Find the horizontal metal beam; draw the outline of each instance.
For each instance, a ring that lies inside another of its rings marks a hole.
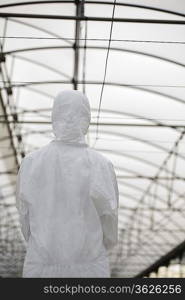
[[[116,86],[136,88],[141,87],[146,87],[169,88],[178,88],[185,89],[185,85],[176,85],[170,84],[172,85],[160,84],[137,84],[131,83],[133,84],[127,83],[107,82],[106,80],[105,84],[107,85],[111,85]],[[32,85],[59,84],[73,84],[73,81],[61,80],[55,80],[51,81],[49,80],[47,81],[14,81],[10,82],[12,83],[10,87],[14,88],[15,87],[24,87]],[[79,79],[78,84],[87,84],[98,85],[102,85],[102,82],[98,81],[86,81],[80,80]],[[2,80],[1,79],[0,83],[8,83],[8,81]],[[4,87],[0,88],[3,89],[3,88]]]
[[[49,4],[73,4],[75,3],[75,0],[60,0],[62,1],[56,0],[58,1],[52,0],[44,0],[40,1],[27,1],[4,4],[1,4],[0,7],[1,8],[13,7],[18,6],[32,5]],[[119,2],[115,2],[114,5],[117,6],[135,8],[148,10],[161,12],[174,15],[185,17],[185,14],[175,11],[157,7],[136,4],[125,3]],[[112,2],[104,1],[90,1],[86,0],[85,2],[86,6],[87,4],[98,5],[113,5],[113,4]]]
[[[116,126],[133,127],[155,127],[180,128],[185,128],[185,124],[180,125],[174,124],[147,124],[129,123],[107,123],[103,122],[105,123],[99,123],[98,125],[103,126]],[[41,121],[35,120],[37,121],[18,120],[17,121],[11,120],[8,121],[4,120],[0,120],[0,123],[13,123],[30,124],[41,124],[48,125],[52,123],[48,121]],[[98,122],[93,122],[89,124],[92,126],[97,126],[97,123]]]
[[[185,20],[177,20],[157,19],[150,19],[130,18],[121,18],[101,17],[83,16],[79,17],[74,15],[75,16],[63,15],[56,15],[44,14],[46,15],[40,14],[32,14],[18,13],[14,13],[8,12],[10,13],[0,13],[0,17],[5,18],[11,17],[16,18],[23,18],[44,19],[52,19],[57,20],[55,19],[64,20],[70,20],[83,21],[104,22],[113,22],[111,21],[122,23],[128,23],[155,24],[160,24],[179,25],[185,25]]]

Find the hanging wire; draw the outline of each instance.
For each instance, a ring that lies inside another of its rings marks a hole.
[[[110,34],[108,43],[108,47],[107,52],[105,64],[104,75],[101,91],[99,103],[98,110],[97,123],[96,130],[96,134],[95,141],[93,146],[95,147],[96,143],[98,139],[99,129],[99,122],[101,106],[105,83],[107,71],[108,61],[110,48],[112,35],[114,19],[115,10],[116,4],[116,0],[114,0],[113,8],[112,13],[112,19],[111,23]]]

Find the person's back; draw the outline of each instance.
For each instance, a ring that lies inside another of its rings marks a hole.
[[[23,234],[28,243],[23,273],[23,277],[109,277],[110,273],[107,250],[117,243],[117,222],[118,192],[116,179],[112,164],[105,158],[86,144],[84,138],[90,122],[90,107],[87,99],[82,93],[75,91],[64,91],[57,96],[54,103],[52,117],[53,130],[56,138],[44,147],[27,155],[22,162],[17,182],[17,207],[19,211]]]

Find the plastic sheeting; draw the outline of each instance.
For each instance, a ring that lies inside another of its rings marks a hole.
[[[110,253],[112,276],[118,277],[132,277],[152,265],[184,240],[185,233],[184,192],[185,146],[183,130],[184,126],[185,102],[184,96],[185,58],[184,43],[185,25],[114,22],[113,27],[99,121],[99,134],[96,140],[96,132],[98,109],[103,81],[110,34],[111,22],[80,21],[79,62],[78,89],[85,92],[89,98],[91,106],[91,122],[88,132],[88,144],[106,156],[114,165],[119,187],[120,201],[118,230],[119,234],[118,244]],[[55,15],[75,16],[76,10],[75,1],[44,2],[30,1],[1,0],[0,11],[8,13],[52,14],[54,19],[16,18],[0,18],[1,48],[6,61],[1,63],[1,71],[0,81],[1,92],[8,116],[8,125],[5,120],[4,113],[0,103],[0,111],[3,122],[0,126],[0,150],[1,154],[0,165],[1,175],[0,180],[2,211],[5,218],[2,222],[2,233],[0,237],[0,247],[2,251],[5,268],[1,269],[1,276],[20,273],[22,263],[18,265],[15,258],[21,261],[24,250],[24,245],[19,233],[19,250],[14,237],[14,231],[19,231],[15,206],[16,157],[20,165],[22,156],[47,144],[53,137],[51,126],[51,110],[54,98],[60,90],[74,88],[75,40],[75,20],[56,20]],[[129,18],[173,20],[185,20],[185,0],[116,0],[114,18]],[[114,1],[91,1],[85,0],[84,15],[88,17],[112,17]],[[6,87],[11,87],[12,95],[8,95]],[[19,123],[11,123],[17,117]],[[7,262],[12,257],[11,267]],[[12,128],[10,133],[8,127]]]

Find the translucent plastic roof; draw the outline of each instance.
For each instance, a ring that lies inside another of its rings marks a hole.
[[[180,0],[146,1],[78,1],[41,1],[0,1],[1,68],[0,73],[0,198],[0,241],[1,257],[0,276],[19,275],[25,249],[18,227],[18,216],[15,207],[15,185],[17,169],[24,155],[48,143],[52,138],[50,118],[53,99],[58,92],[64,89],[79,89],[88,95],[92,109],[92,119],[87,138],[89,144],[109,158],[115,166],[120,192],[119,225],[119,245],[110,253],[112,276],[132,277],[141,272],[183,241],[185,236],[185,186],[184,182],[185,156],[185,101],[184,97],[185,85],[184,81],[185,75],[185,2]]]

